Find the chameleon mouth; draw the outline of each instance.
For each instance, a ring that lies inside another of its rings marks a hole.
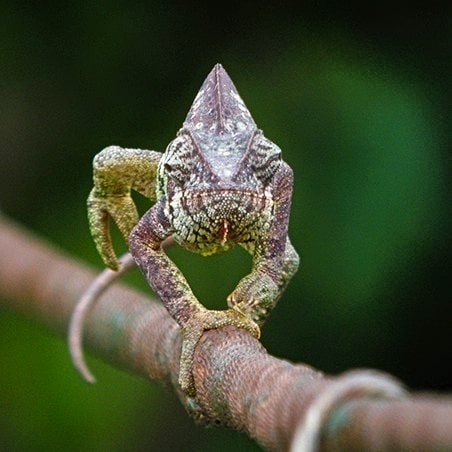
[[[227,220],[223,220],[223,224],[220,227],[219,231],[219,235],[221,238],[221,244],[224,245],[226,244],[230,231],[229,227],[229,223]]]

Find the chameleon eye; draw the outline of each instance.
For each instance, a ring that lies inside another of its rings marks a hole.
[[[167,176],[174,181],[179,184],[183,184],[187,179],[185,176],[186,172],[183,165],[180,161],[173,160],[170,164],[167,162],[163,163],[163,169]]]
[[[186,135],[179,135],[169,144],[161,161],[161,171],[166,174],[167,177],[179,184],[184,184],[187,180],[192,171],[192,167],[194,148],[191,139]]]

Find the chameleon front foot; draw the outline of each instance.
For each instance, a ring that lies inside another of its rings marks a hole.
[[[182,329],[183,339],[182,349],[180,361],[179,384],[184,392],[190,397],[194,397],[196,393],[193,375],[193,362],[195,349],[205,330],[220,328],[226,326],[233,326],[247,330],[257,339],[260,337],[260,328],[256,323],[235,310],[218,311],[203,309],[194,315]]]
[[[240,313],[255,322],[260,326],[262,326],[269,313],[274,307],[278,298],[278,287],[270,276],[262,272],[255,271],[242,279],[235,290],[227,297],[228,306],[233,310]]]

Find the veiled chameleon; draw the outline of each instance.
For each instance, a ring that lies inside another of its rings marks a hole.
[[[231,80],[221,65],[217,64],[207,77],[197,95],[182,127],[163,154],[153,151],[110,146],[94,157],[94,187],[88,199],[88,213],[91,232],[97,248],[106,265],[113,270],[118,270],[118,260],[112,246],[107,219],[112,217],[128,244],[130,252],[151,286],[161,299],[169,313],[181,327],[183,338],[179,383],[187,394],[194,394],[192,363],[195,347],[205,330],[231,325],[248,330],[255,338],[260,336],[260,328],[298,267],[299,259],[287,236],[292,189],[292,170],[281,158],[281,151],[257,127]],[[169,236],[186,249],[205,255],[226,251],[238,243],[253,255],[252,271],[241,280],[227,299],[229,309],[224,311],[208,310],[196,299],[183,275],[162,249],[162,243]],[[130,190],[136,190],[155,203],[140,220]]]

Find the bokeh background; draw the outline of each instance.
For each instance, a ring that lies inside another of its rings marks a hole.
[[[303,258],[301,268],[263,330],[262,342],[272,354],[296,361],[303,361],[333,374],[355,367],[375,367],[394,374],[415,390],[451,390],[450,229],[450,160],[448,147],[451,59],[450,11],[436,7],[399,9],[378,4],[361,9],[310,4],[288,7],[246,3],[102,2],[2,2],[0,19],[0,209],[72,256],[102,268],[88,232],[84,202],[91,186],[91,158],[108,144],[164,150],[180,126],[200,85],[215,63],[223,63],[261,129],[283,149],[284,158],[295,171],[295,186],[290,228],[292,241]],[[259,450],[254,442],[235,432],[194,426],[169,390],[88,358],[99,382],[95,387],[84,384],[70,365],[64,338],[54,336],[33,321],[0,307],[0,450],[145,450],[200,451]],[[225,297],[249,268],[251,260],[241,249],[206,259],[177,249],[170,251],[204,305],[225,308]],[[149,290],[137,272],[128,281],[144,291]]]

